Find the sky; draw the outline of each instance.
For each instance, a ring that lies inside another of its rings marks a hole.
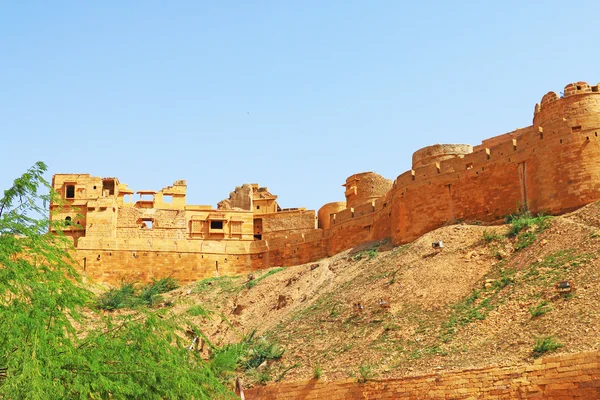
[[[600,1],[355,1],[349,0],[197,1],[0,1],[0,189],[5,189],[37,160],[48,164],[48,180],[54,173],[88,173],[94,176],[116,177],[134,190],[159,190],[182,178],[188,181],[188,204],[214,205],[242,183],[258,183],[278,195],[280,206],[318,209],[325,203],[344,200],[343,182],[352,174],[372,170],[392,180],[410,168],[412,152],[435,143],[478,144],[484,139],[532,124],[534,105],[549,91],[561,92],[566,84],[582,80],[595,85],[600,79],[599,29]]]

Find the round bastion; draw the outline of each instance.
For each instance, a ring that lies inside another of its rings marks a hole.
[[[462,155],[466,155],[472,153],[473,149],[472,145],[464,144],[437,144],[425,147],[414,152],[412,158],[412,169],[414,170],[419,167],[425,166],[435,162],[439,162],[448,159]]]
[[[318,228],[323,229],[329,229],[330,225],[330,218],[331,214],[334,214],[346,209],[346,202],[332,202],[324,205],[318,210]]]

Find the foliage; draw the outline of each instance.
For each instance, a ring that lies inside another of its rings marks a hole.
[[[533,281],[541,285],[551,283],[556,280],[561,280],[566,278],[571,270],[579,267],[583,264],[587,263],[596,258],[598,254],[590,253],[586,253],[578,254],[575,249],[563,249],[549,255],[543,259],[530,265],[525,273],[524,278],[529,281]]]
[[[97,304],[98,308],[105,310],[113,310],[123,308],[130,308],[139,303],[136,300],[134,284],[132,283],[127,283],[123,282],[119,288],[113,288],[103,293],[98,297]]]
[[[210,318],[213,314],[214,312],[210,310],[206,309],[199,305],[194,305],[187,310],[187,314],[191,316],[200,316],[204,318]]]
[[[285,268],[281,267],[277,267],[270,270],[261,276],[249,281],[242,286],[245,288],[250,289],[254,287],[262,280],[276,273],[284,270]]]
[[[204,361],[199,353],[188,351],[181,328],[190,324],[173,316],[164,309],[155,311],[143,309],[124,316],[101,316],[85,308],[96,302],[95,296],[82,284],[69,253],[70,246],[61,230],[63,222],[49,222],[44,205],[55,195],[43,177],[46,167],[43,163],[37,163],[13,184],[0,199],[0,333],[0,368],[6,368],[7,377],[0,384],[0,399],[127,398],[184,398],[207,399],[232,397],[232,392],[222,384],[212,364]],[[48,234],[50,228],[57,230],[57,234]],[[46,189],[50,194],[39,194]]]
[[[553,309],[552,308],[547,301],[543,301],[534,306],[529,308],[530,313],[534,318],[537,317],[541,316],[551,311]]]
[[[279,360],[283,355],[284,351],[275,343],[270,342],[264,338],[255,338],[256,331],[252,331],[251,333],[243,337],[239,343],[226,345],[219,349],[214,349],[211,365],[215,365],[214,370],[224,379],[231,375],[230,371],[236,370],[245,373],[254,379],[254,383],[265,384],[271,380],[271,369],[268,363],[275,360]]]
[[[498,241],[502,240],[502,235],[499,234],[492,230],[487,230],[487,229],[483,231],[482,238],[486,243],[490,243],[494,241]]]
[[[475,290],[468,296],[464,298],[452,307],[452,313],[448,321],[443,324],[443,329],[441,335],[442,342],[449,342],[457,331],[460,328],[473,322],[485,319],[488,313],[497,307],[498,299],[498,293],[507,286],[514,284],[514,276],[516,271],[504,268],[499,271],[499,278],[495,280],[489,289]]]
[[[322,367],[318,364],[314,366],[313,371],[313,378],[316,379],[320,379],[322,375]]]
[[[133,282],[122,282],[120,287],[111,289],[99,296],[97,303],[98,308],[105,310],[112,310],[124,308],[133,308],[139,305],[145,305],[150,307],[154,306],[163,301],[161,294],[175,289],[179,287],[177,280],[171,277],[165,277],[157,280],[153,278],[152,282],[138,288]]]
[[[379,250],[377,248],[373,248],[371,249],[365,250],[358,253],[351,258],[355,261],[356,261],[360,260],[364,258],[367,258],[367,260],[370,260],[374,258],[379,254]]]
[[[539,357],[545,353],[554,351],[564,346],[563,344],[557,341],[555,337],[551,336],[546,337],[538,338],[531,354],[535,357]]]
[[[516,252],[528,246],[534,242],[537,234],[541,232],[550,226],[551,217],[544,215],[533,216],[529,211],[525,211],[525,212],[508,216],[506,222],[510,224],[508,235],[506,236],[516,238],[516,241],[514,247]]]
[[[364,383],[373,378],[374,374],[371,365],[361,364],[359,367],[359,373],[358,382],[360,383]]]
[[[208,292],[210,288],[217,287],[222,291],[227,292],[233,292],[238,290],[233,283],[233,281],[236,277],[223,276],[221,277],[213,277],[204,279],[198,282],[193,290],[193,293],[203,293]]]

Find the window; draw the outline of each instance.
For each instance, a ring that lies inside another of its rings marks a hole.
[[[242,234],[242,221],[231,221],[230,228],[231,226],[231,234],[238,234],[236,235]]]
[[[223,228],[223,221],[210,221],[210,229],[213,230],[222,230]]]
[[[260,209],[260,205],[257,205],[256,208],[258,211]]]
[[[192,234],[201,234],[203,229],[204,223],[204,221],[198,220],[192,220],[190,229]]]
[[[64,196],[68,199],[73,199],[75,196],[75,186],[73,185],[67,185],[66,188],[66,196]]]

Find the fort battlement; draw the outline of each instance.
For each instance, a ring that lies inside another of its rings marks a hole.
[[[318,212],[301,208],[282,209],[268,189],[254,184],[237,187],[217,208],[186,204],[186,182],[179,181],[159,191],[138,191],[139,201],[132,202],[134,192],[115,178],[99,178],[88,175],[56,174],[53,180],[54,189],[64,198],[67,206],[51,205],[51,217],[72,220],[74,225],[65,232],[72,238],[83,271],[94,279],[116,281],[126,276],[142,280],[172,274],[183,282],[216,275],[244,273],[261,268],[310,262],[369,241],[390,238],[394,244],[406,243],[429,231],[449,223],[473,220],[492,223],[522,209],[553,214],[563,213],[600,199],[600,94],[598,87],[579,82],[567,85],[562,96],[549,91],[534,108],[533,125],[483,140],[480,145],[456,144],[438,144],[415,151],[411,168],[392,181],[370,171],[349,176],[344,185],[345,202],[326,203]]]

